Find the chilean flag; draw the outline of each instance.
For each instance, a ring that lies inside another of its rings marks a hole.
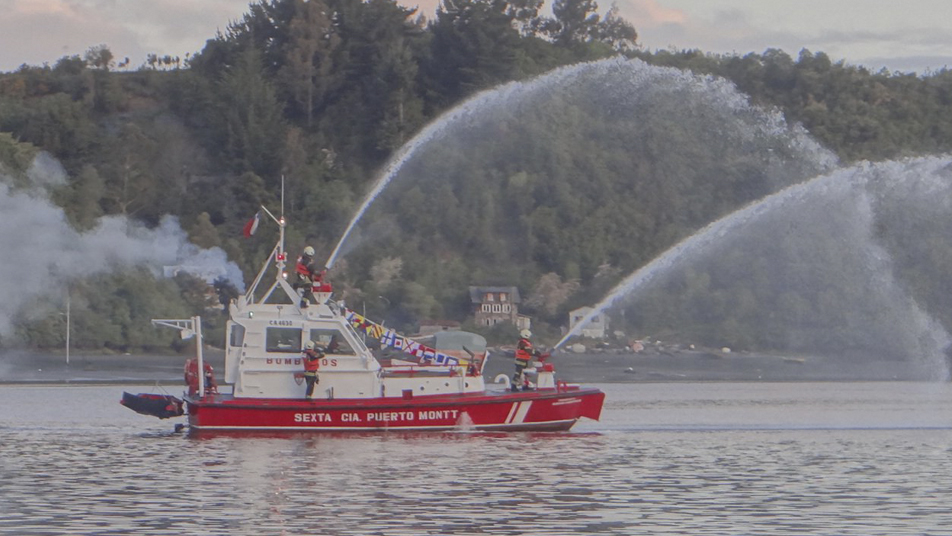
[[[246,223],[243,229],[243,234],[246,238],[250,238],[256,231],[258,227],[260,220],[260,210]]]

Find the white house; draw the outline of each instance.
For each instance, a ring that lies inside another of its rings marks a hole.
[[[604,339],[609,332],[609,319],[607,315],[603,313],[599,313],[592,317],[590,321],[582,328],[579,334],[584,337],[596,339]],[[592,307],[585,306],[574,310],[569,313],[569,326],[571,330],[589,314],[593,311]]]

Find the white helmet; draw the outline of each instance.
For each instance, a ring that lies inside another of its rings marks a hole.
[[[313,340],[308,340],[305,344],[305,348],[308,350],[312,350],[315,348],[316,344]]]
[[[526,329],[523,329],[520,333],[521,337],[526,339],[531,338],[531,334],[530,330]]]
[[[314,247],[308,246],[306,247],[305,247],[303,252],[305,256],[313,257],[315,253]]]

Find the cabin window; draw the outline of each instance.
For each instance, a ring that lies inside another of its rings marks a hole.
[[[500,301],[502,302],[506,302],[507,300],[508,294],[504,293],[501,293],[500,296]]]
[[[245,328],[239,324],[233,324],[230,326],[229,341],[230,346],[235,347],[240,347],[243,345],[243,341],[245,332]]]
[[[502,307],[502,312],[504,313],[508,313],[511,311],[510,306],[509,304],[504,304]]]
[[[485,295],[485,301],[490,302],[492,302],[494,298],[494,295],[490,293],[489,293]]]
[[[302,329],[298,328],[290,328],[268,327],[266,333],[266,351],[271,352],[294,353],[300,353],[302,350],[301,335],[302,337]]]
[[[482,311],[487,313],[491,311],[491,307],[493,307],[489,304],[482,304]]]
[[[334,329],[311,329],[309,333],[310,339],[319,344],[324,346],[327,354],[342,355],[356,355],[356,351],[351,346],[341,331]]]

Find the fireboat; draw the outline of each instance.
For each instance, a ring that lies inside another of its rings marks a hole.
[[[549,362],[535,362],[530,369],[535,381],[516,391],[504,375],[488,385],[482,374],[490,352],[441,353],[367,319],[334,300],[332,286],[322,281],[315,281],[310,293],[302,293],[287,281],[288,254],[284,247],[286,222],[264,209],[279,226],[279,240],[246,293],[231,301],[228,308],[223,379],[220,385],[210,367],[203,362],[201,317],[184,320],[155,319],[152,323],[179,329],[183,337],[196,337],[196,356],[185,363],[185,380],[188,388],[182,399],[169,395],[124,393],[122,404],[138,412],[162,418],[186,415],[190,433],[209,431],[242,432],[382,431],[389,430],[422,431],[470,430],[475,431],[568,431],[582,418],[599,420],[605,396],[602,391],[556,380],[554,366]],[[309,340],[327,349],[320,362],[319,379],[312,400],[305,399],[302,351]],[[366,343],[369,335],[383,346],[401,350],[399,358],[378,358]],[[267,288],[262,283],[273,268],[273,280]]]

